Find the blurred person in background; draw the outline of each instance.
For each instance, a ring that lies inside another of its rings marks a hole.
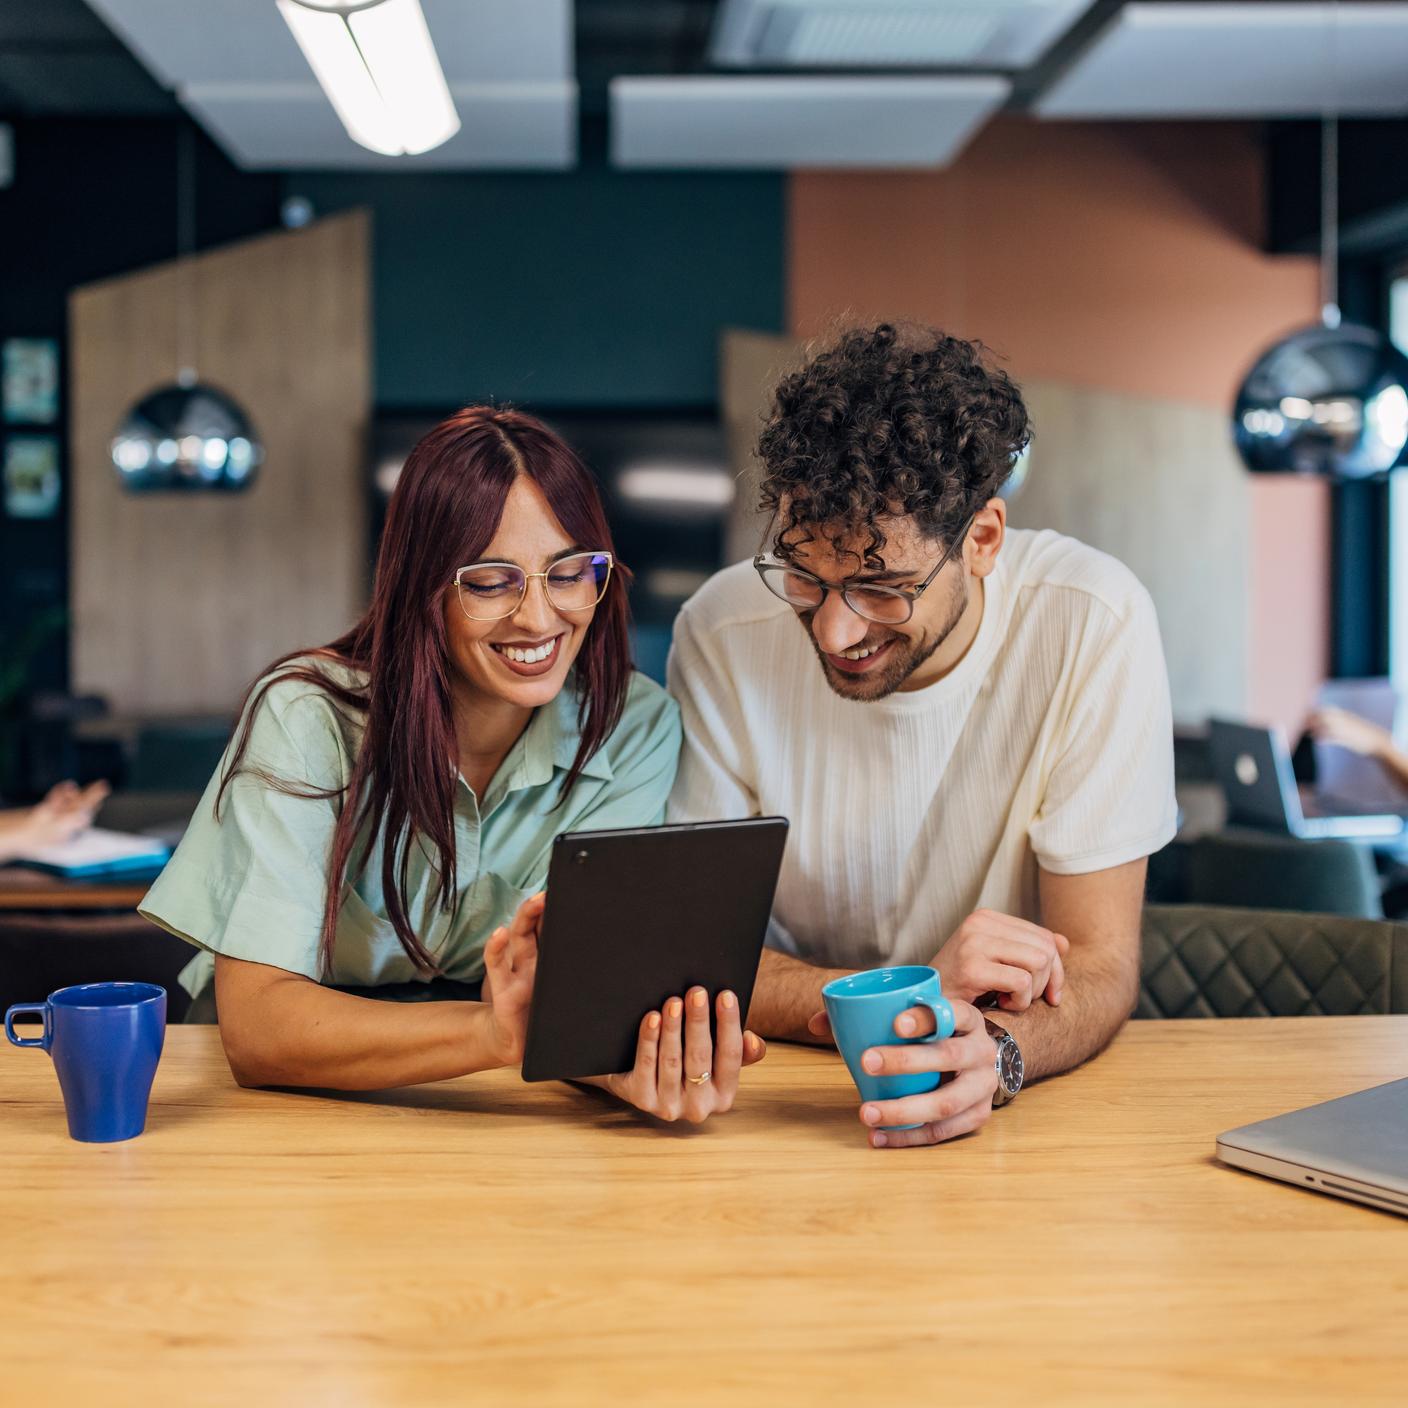
[[[40,848],[60,844],[73,839],[89,828],[110,791],[108,783],[99,781],[82,788],[72,781],[64,781],[52,788],[39,803],[27,808],[0,810],[0,864]]]
[[[1394,783],[1408,792],[1408,754],[1398,745],[1392,732],[1378,724],[1342,708],[1325,707],[1313,713],[1307,722],[1307,730],[1317,742],[1337,745],[1377,763]]]

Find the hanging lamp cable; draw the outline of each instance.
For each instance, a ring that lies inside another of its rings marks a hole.
[[[1328,78],[1322,106],[1321,142],[1321,269],[1322,321],[1328,329],[1339,328],[1341,313],[1338,301],[1338,261],[1339,257],[1338,198],[1339,121],[1338,114],[1339,77],[1338,27],[1339,5],[1335,0],[1329,11],[1328,52]]]
[[[177,384],[188,388],[197,382],[197,328],[194,254],[195,232],[195,157],[193,132],[188,120],[178,124],[176,237],[177,249]]]

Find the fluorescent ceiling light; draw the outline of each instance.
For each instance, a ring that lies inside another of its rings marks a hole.
[[[418,0],[375,0],[359,4],[336,0],[277,0],[278,7],[347,132],[359,145],[385,155],[419,154],[440,146],[459,130],[460,123]]]

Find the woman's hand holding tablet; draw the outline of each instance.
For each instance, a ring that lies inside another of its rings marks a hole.
[[[700,1123],[733,1107],[741,1069],[762,1059],[766,1049],[761,1037],[742,1030],[737,995],[730,991],[719,992],[714,1002],[717,1039],[711,1035],[709,996],[703,987],[694,987],[682,996],[671,997],[640,1020],[634,1065],[625,1073],[581,1079],[659,1120]],[[486,944],[483,999],[490,1013],[494,1045],[506,1066],[521,1062],[538,961],[538,938],[547,895],[542,891],[521,904],[510,924],[496,929]]]
[[[510,923],[495,930],[486,943],[484,951],[485,973],[481,996],[491,1014],[491,1043],[505,1066],[520,1064],[524,1052],[528,1020],[537,968],[539,928],[546,901],[546,892],[539,892],[521,904]]]
[[[682,1118],[695,1124],[732,1109],[741,1068],[763,1059],[766,1048],[762,1038],[741,1029],[737,995],[725,990],[715,1000],[717,1040],[711,1040],[708,993],[696,986],[682,998],[669,998],[662,1013],[650,1011],[640,1024],[635,1065],[627,1073],[587,1079],[584,1083],[596,1085],[639,1109],[669,1122]]]

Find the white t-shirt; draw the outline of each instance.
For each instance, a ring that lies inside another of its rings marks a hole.
[[[927,963],[969,912],[983,907],[1038,920],[1037,865],[1060,874],[1097,871],[1148,855],[1168,842],[1175,832],[1171,717],[1166,670],[1153,603],[1133,574],[1115,559],[1057,533],[1010,530],[985,587],[984,613],[971,649],[947,676],[925,688],[866,703],[842,699],[829,688],[803,626],[790,608],[767,591],[748,562],[721,571],[685,605],[676,623],[668,683],[681,707],[686,740],[668,814],[671,821],[781,814],[792,821],[768,942],[820,966]]]

